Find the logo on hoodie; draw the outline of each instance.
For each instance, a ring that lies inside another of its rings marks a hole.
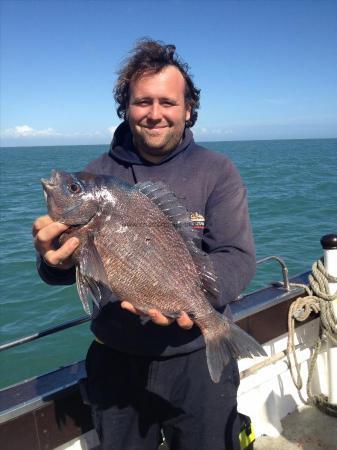
[[[192,212],[190,216],[191,220],[193,223],[193,228],[197,230],[203,230],[205,227],[205,217],[197,212]]]

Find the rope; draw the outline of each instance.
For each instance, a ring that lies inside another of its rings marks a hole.
[[[333,277],[327,273],[321,260],[317,260],[312,267],[312,272],[309,276],[309,286],[301,284],[291,283],[290,287],[301,287],[307,292],[307,297],[300,297],[291,304],[288,315],[288,334],[287,355],[289,367],[292,379],[299,392],[299,396],[304,404],[315,406],[325,413],[329,415],[337,417],[337,405],[329,403],[327,397],[323,395],[313,395],[312,390],[312,379],[318,356],[323,342],[328,341],[337,347],[337,318],[334,311],[332,302],[337,299],[337,292],[332,295],[329,292],[329,283],[337,283],[337,278]],[[300,366],[297,359],[294,342],[295,320],[302,322],[306,320],[312,312],[317,314],[320,313],[320,324],[319,335],[315,344],[314,351],[310,361],[306,391],[307,391],[307,400],[304,399],[300,391],[303,386],[303,381],[300,372]]]

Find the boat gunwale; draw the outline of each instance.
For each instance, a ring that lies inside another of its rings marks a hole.
[[[35,410],[53,401],[64,394],[67,390],[78,387],[79,381],[85,377],[84,361],[78,361],[76,362],[56,369],[52,371],[23,381],[4,388],[0,390],[0,424],[17,417]],[[257,318],[266,311],[288,302],[301,295],[305,292],[303,288],[296,287],[288,291],[279,282],[277,286],[273,285],[261,288],[242,297],[230,304],[233,320],[249,332],[262,343],[267,341],[258,336],[254,336],[254,327],[251,326],[255,318]],[[292,278],[290,283],[296,283],[307,284],[307,280],[309,272],[305,272]],[[5,407],[5,397],[13,399],[11,403],[7,403],[7,407]],[[45,387],[40,393],[37,387],[40,385]],[[33,396],[34,388],[38,391],[37,395]]]

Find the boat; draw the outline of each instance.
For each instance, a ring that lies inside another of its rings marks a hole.
[[[296,301],[307,296],[307,287],[310,283],[311,271],[304,272],[289,279],[285,262],[277,256],[270,256],[259,260],[258,264],[276,262],[280,264],[282,272],[281,280],[269,284],[261,289],[243,296],[230,305],[235,322],[262,344],[269,357],[239,360],[241,382],[238,395],[238,411],[250,419],[254,434],[249,424],[249,431],[245,430],[248,441],[241,448],[251,450],[255,438],[257,450],[279,448],[271,443],[263,447],[258,445],[260,437],[264,436],[268,439],[276,439],[285,433],[282,426],[290,413],[296,414],[306,400],[306,386],[295,386],[293,380],[294,372],[289,365],[290,361],[288,316],[290,306]],[[0,441],[2,450],[57,450],[74,449],[98,450],[100,446],[92,422],[84,387],[85,372],[84,361],[78,361],[69,365],[5,388],[0,391]],[[318,311],[312,311],[303,321],[295,323],[293,350],[296,356],[300,377],[307,379],[313,351],[320,329],[320,317]],[[312,395],[329,392],[329,364],[327,364],[327,346],[322,344],[311,378]],[[72,321],[1,346],[0,350],[4,351],[18,345],[26,345],[33,340],[87,321],[87,316]],[[329,447],[316,447],[329,450],[337,447],[336,433],[332,432],[329,438]],[[337,235],[330,235],[329,241],[337,254]],[[307,448],[296,443],[296,448]],[[161,446],[165,448],[165,441]]]

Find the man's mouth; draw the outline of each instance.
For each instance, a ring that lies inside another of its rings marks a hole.
[[[158,135],[163,133],[169,128],[166,126],[157,126],[151,127],[148,126],[144,127],[144,132],[149,134]]]

